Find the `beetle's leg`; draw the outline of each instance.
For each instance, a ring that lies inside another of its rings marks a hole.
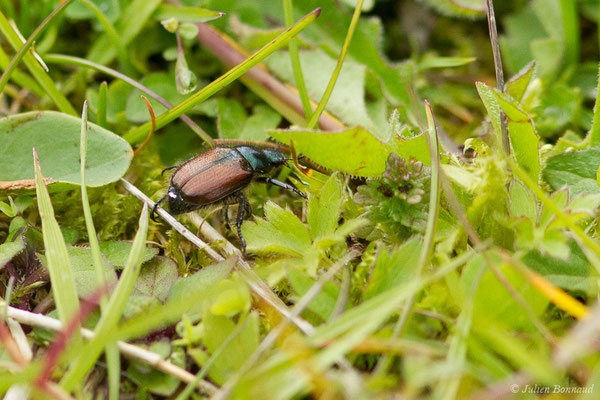
[[[162,170],[161,175],[163,175],[165,171],[169,171],[168,170],[179,168],[178,167],[177,165],[172,165],[167,167]]]
[[[294,186],[269,177],[259,177],[261,178],[257,178],[257,181],[275,185],[276,186],[292,191],[299,195],[305,199],[307,199],[307,196],[296,188]]]
[[[156,210],[159,205],[167,196],[166,195],[164,196],[156,202],[152,208],[150,215],[151,220],[155,222],[157,222],[157,221],[155,217],[156,213]]]
[[[228,210],[229,204],[225,204],[223,207],[222,211],[223,213],[223,218],[225,221],[227,225],[227,226],[231,227],[231,224],[229,218]]]
[[[237,214],[236,222],[237,232],[241,242],[242,246],[242,253],[246,253],[246,242],[242,234],[241,230],[241,226],[243,222],[244,218],[245,211],[248,205],[248,201],[245,196],[241,192],[236,196],[239,201],[239,204]]]
[[[246,200],[244,210],[245,210],[245,214],[244,219],[247,219],[251,217],[252,213],[252,210],[249,201],[248,202],[246,198]]]

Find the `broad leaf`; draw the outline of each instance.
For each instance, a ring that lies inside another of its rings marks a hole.
[[[285,210],[274,203],[269,201],[264,207],[266,220],[258,218],[253,222],[247,221],[242,226],[242,232],[247,242],[247,250],[258,250],[269,253],[270,252],[298,256],[303,256],[313,252],[309,232],[299,219],[289,210]]]
[[[80,184],[80,152],[79,148],[81,124],[80,119],[62,113],[51,111],[42,111],[14,115],[0,119],[0,158],[0,182],[0,189],[11,189],[34,188],[31,148],[36,147],[45,178],[51,183]],[[93,187],[105,185],[115,181],[124,175],[130,164],[132,156],[132,150],[128,143],[111,132],[89,122],[88,127],[88,149],[86,167],[86,184]],[[57,185],[56,189],[67,187],[69,185]]]
[[[127,259],[132,247],[132,242],[122,241],[109,242],[100,242],[100,249],[103,254],[114,267],[121,267],[125,266]],[[143,250],[142,259],[143,264],[158,254],[158,249],[153,247],[147,247]]]
[[[379,177],[385,171],[385,167],[389,154],[395,153],[404,158],[414,158],[428,165],[430,164],[429,152],[425,137],[421,135],[408,139],[400,137],[393,137],[387,143],[383,143],[361,127],[357,127],[345,131],[333,133],[314,131],[289,130],[285,131],[281,130],[268,132],[272,137],[283,143],[288,144],[293,140],[296,151],[304,155],[318,164],[330,169],[345,172],[355,176],[368,177]]]
[[[142,265],[142,269],[138,278],[135,283],[132,295],[143,295],[152,297],[160,301],[164,302],[170,294],[171,289],[178,277],[177,265],[168,257],[159,256],[152,259]]]
[[[595,193],[600,191],[596,179],[598,170],[600,166],[600,149],[596,148],[587,150],[563,153],[550,157],[546,162],[543,172],[544,179],[553,189],[557,190],[565,186],[574,194],[583,193]]]

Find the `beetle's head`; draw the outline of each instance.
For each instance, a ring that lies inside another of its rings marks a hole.
[[[289,160],[279,149],[265,148],[260,148],[252,146],[238,146],[237,149],[250,164],[254,172],[258,174],[264,174],[269,172],[273,168],[285,164]]]
[[[289,158],[285,157],[285,155],[280,151],[281,150],[268,148],[269,149],[263,149],[263,153],[268,160],[269,163],[273,166],[287,165],[287,161],[292,160]]]
[[[180,190],[172,186],[170,186],[166,196],[168,200],[167,200],[169,211],[172,215],[176,215],[185,212],[184,210],[185,206],[185,202],[181,196]]]

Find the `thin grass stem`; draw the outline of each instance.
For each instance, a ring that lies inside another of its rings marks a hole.
[[[321,114],[324,110],[330,97],[340,73],[357,24],[361,14],[363,2],[365,0],[358,0],[345,40],[339,56],[338,61],[325,91],[320,102],[310,119],[307,125],[307,128],[311,129],[315,127]]]
[[[288,46],[291,64],[294,77],[299,96],[301,100],[306,120],[309,121],[312,115],[312,109],[310,99],[308,95],[299,56],[298,43],[298,38],[292,38],[289,42]],[[283,0],[284,18],[286,26],[291,27],[294,21],[293,16],[293,0]]]

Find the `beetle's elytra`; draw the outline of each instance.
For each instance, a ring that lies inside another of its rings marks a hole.
[[[292,185],[264,176],[274,168],[285,164],[289,160],[280,150],[269,148],[262,148],[246,145],[234,147],[215,147],[191,159],[179,166],[166,167],[165,170],[177,168],[172,175],[167,195],[160,199],[154,206],[151,213],[151,219],[155,221],[155,212],[158,205],[167,197],[168,211],[174,215],[185,213],[213,204],[221,202],[225,203],[224,213],[228,223],[227,214],[227,206],[234,204],[239,204],[236,221],[237,232],[245,252],[246,243],[241,233],[241,225],[244,219],[251,215],[251,209],[247,199],[241,191],[253,180],[271,184],[293,191],[306,200],[306,196]]]

